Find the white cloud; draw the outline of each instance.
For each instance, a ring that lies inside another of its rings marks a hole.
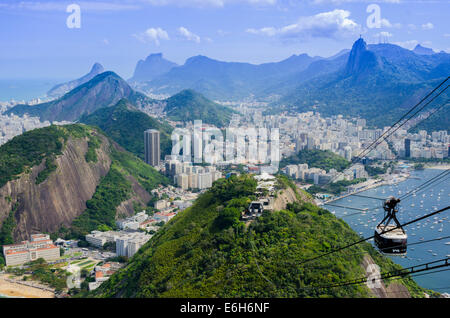
[[[401,23],[391,23],[388,19],[384,18],[382,18],[381,21],[381,27],[390,28],[400,28],[402,27]]]
[[[187,28],[183,27],[179,27],[178,30],[178,34],[180,35],[187,40],[199,43],[201,42],[201,38],[197,35],[188,30]]]
[[[312,37],[337,38],[352,34],[353,35],[361,31],[361,26],[349,18],[351,13],[349,11],[338,9],[332,11],[320,13],[313,16],[301,17],[296,23],[279,28],[271,27],[266,27],[258,29],[251,28],[246,30],[248,33],[269,36],[279,36],[283,38],[307,38]]]
[[[427,22],[429,23],[422,24],[422,29],[425,30],[430,30],[434,28],[434,26],[431,22]]]
[[[147,43],[152,42],[156,44],[158,47],[160,44],[160,40],[169,40],[169,36],[168,33],[164,30],[158,27],[159,28],[150,28],[143,32],[137,34],[133,34],[133,36],[143,43]]]

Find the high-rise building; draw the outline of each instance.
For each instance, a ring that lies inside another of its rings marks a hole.
[[[409,139],[405,139],[405,158],[410,158],[411,156],[411,140]]]
[[[153,166],[158,166],[160,162],[160,135],[159,131],[152,129],[151,129],[144,132],[145,155],[145,162],[150,165]]]

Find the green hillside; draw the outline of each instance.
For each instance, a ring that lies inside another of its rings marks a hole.
[[[166,102],[165,112],[169,118],[175,121],[187,121],[202,120],[202,122],[220,127],[226,126],[229,122],[234,111],[227,107],[218,104],[206,98],[202,95],[192,90],[184,90],[179,93],[167,99]]]
[[[107,71],[96,76],[89,81],[75,88],[59,98],[52,101],[31,106],[29,105],[17,105],[7,110],[5,114],[15,114],[19,116],[26,114],[31,116],[40,117],[41,121],[47,120],[52,121],[76,121],[83,115],[92,113],[101,108],[115,105],[120,99],[125,98],[135,105],[140,106],[144,106],[155,102],[143,94],[135,91],[131,88],[125,80],[113,72]]]
[[[368,244],[362,244],[307,264],[299,265],[303,261],[359,239],[358,235],[343,221],[338,219],[327,211],[308,203],[298,202],[288,205],[288,209],[271,213],[267,212],[247,226],[239,220],[239,213],[252,197],[256,184],[252,178],[246,175],[217,181],[211,190],[200,196],[193,206],[179,214],[167,224],[134,256],[126,267],[114,275],[97,290],[89,295],[93,297],[370,297],[369,290],[363,285],[338,288],[319,289],[314,287],[360,278],[365,273],[360,265],[364,255],[369,253],[384,272],[399,267],[379,254]],[[401,280],[415,297],[420,295],[421,289],[410,278]]]
[[[148,203],[143,198],[151,197],[150,192],[160,184],[167,185],[169,180],[153,168],[134,155],[124,150],[93,127],[79,124],[60,126],[51,126],[30,131],[14,138],[0,147],[0,188],[4,186],[7,182],[19,178],[24,174],[30,174],[32,168],[45,162],[45,167],[36,177],[35,183],[37,185],[43,182],[57,170],[56,158],[62,155],[69,139],[83,139],[87,141],[87,151],[83,156],[76,159],[75,161],[83,160],[94,165],[98,162],[98,151],[101,151],[103,158],[107,155],[112,162],[108,172],[99,182],[92,198],[86,202],[87,208],[78,216],[73,219],[71,227],[67,228],[62,227],[59,231],[60,235],[67,238],[81,237],[91,231],[103,226],[115,228],[116,212],[117,207],[126,200],[133,199],[133,203],[144,208]],[[14,205],[8,216],[0,226],[0,245],[10,243],[13,239],[12,235],[16,226],[15,211],[18,206]],[[55,211],[45,209],[37,212],[43,214],[38,217],[51,219],[54,215]],[[44,195],[39,192],[46,190],[39,187],[37,196]],[[147,196],[142,196],[137,193],[147,192]],[[6,198],[6,200],[14,203],[13,198]],[[103,144],[107,146],[105,150],[100,149]],[[137,192],[136,187],[142,188]],[[76,169],[74,166],[68,169]]]
[[[63,229],[60,233],[67,237],[82,237],[92,231],[97,229],[106,227],[112,229],[116,229],[116,208],[123,202],[131,198],[134,194],[131,178],[135,180],[149,193],[160,184],[167,185],[169,182],[167,178],[145,163],[130,153],[119,151],[112,146],[111,153],[112,164],[109,172],[101,181],[96,190],[92,198],[86,202],[87,209],[78,217],[73,221],[71,229]]]
[[[170,136],[172,131],[172,127],[165,123],[159,121],[134,108],[126,99],[122,99],[114,106],[100,109],[90,115],[86,115],[81,118],[79,122],[98,127],[116,142],[127,150],[136,155],[140,158],[144,160],[144,131],[148,129],[155,129],[160,131],[161,151],[162,157],[171,153],[172,146]]]
[[[40,164],[44,159],[46,163],[46,168],[38,176],[36,183],[44,181],[48,175],[56,168],[53,163],[55,157],[61,154],[65,143],[69,137],[89,137],[90,140],[95,140],[89,131],[79,125],[57,126],[53,125],[42,129],[34,129],[16,137],[0,147],[0,188],[9,181],[16,179],[24,173],[28,173],[32,167]]]
[[[280,163],[280,167],[283,168],[289,165],[295,165],[307,163],[310,168],[314,167],[326,170],[327,172],[331,169],[335,169],[338,171],[342,171],[350,166],[350,162],[344,158],[330,151],[326,151],[320,150],[314,149],[316,150],[303,150],[299,151],[296,155],[291,156],[287,158],[283,158]]]

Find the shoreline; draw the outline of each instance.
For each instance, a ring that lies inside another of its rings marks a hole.
[[[7,298],[54,298],[55,296],[53,292],[43,290],[39,288],[29,286],[14,282],[10,279],[8,274],[0,274],[0,296]]]
[[[440,165],[438,164],[434,164],[432,165],[425,165],[425,169],[430,169],[441,170],[445,170],[450,169],[450,164],[444,164]]]
[[[327,205],[327,203],[331,203],[359,193],[364,192],[368,190],[388,185],[396,185],[405,181],[411,178],[413,178],[409,172],[407,176],[402,176],[398,178],[401,180],[396,180],[393,182],[389,180],[383,179],[382,181],[374,183],[363,188],[362,188],[350,193],[346,193],[340,194],[336,197],[330,200],[322,202],[321,201],[319,205]],[[450,169],[450,164],[446,164],[438,165],[440,164],[435,164],[429,166],[425,165],[424,170],[446,170]]]

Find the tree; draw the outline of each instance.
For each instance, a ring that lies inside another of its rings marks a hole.
[[[235,207],[226,207],[221,212],[220,210],[219,215],[217,219],[217,225],[221,228],[223,229],[232,226],[237,223],[238,223],[241,215],[241,210]]]

